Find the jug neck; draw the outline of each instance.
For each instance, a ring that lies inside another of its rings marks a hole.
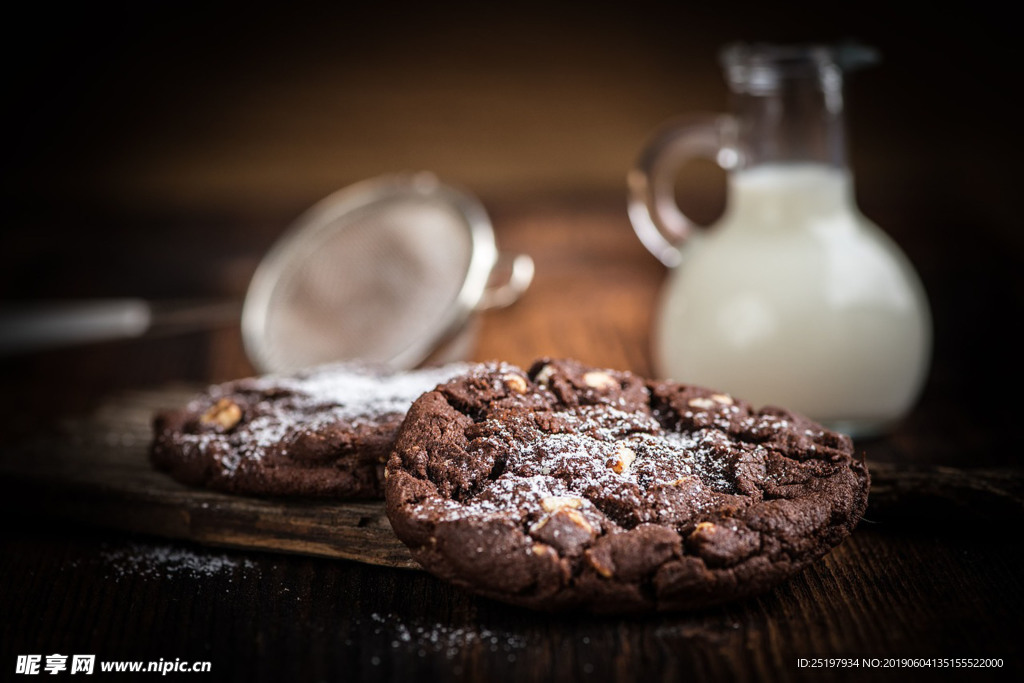
[[[809,229],[836,229],[840,226],[852,226],[857,222],[849,220],[856,215],[851,178],[847,170],[820,163],[796,163],[776,164],[772,163],[730,173],[728,199],[723,222],[731,226],[761,232],[766,230],[790,232],[797,232]]]
[[[838,169],[846,169],[842,87],[842,71],[836,62],[834,51],[823,47],[797,47],[762,45],[733,45],[722,51],[721,59],[732,95],[732,101],[736,122],[737,170],[749,169],[766,164],[812,163],[823,164]]]

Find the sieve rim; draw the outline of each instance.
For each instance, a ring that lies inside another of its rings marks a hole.
[[[243,301],[241,324],[243,345],[247,356],[260,373],[269,373],[295,370],[275,363],[268,342],[269,309],[277,282],[293,260],[302,258],[319,234],[353,213],[371,207],[412,198],[427,200],[446,205],[464,221],[470,242],[470,258],[458,294],[429,333],[420,338],[410,339],[405,347],[382,363],[395,369],[410,369],[420,364],[465,326],[484,298],[491,272],[499,259],[491,220],[480,201],[461,189],[443,183],[431,172],[414,172],[383,175],[356,183],[331,193],[301,214],[278,238],[256,268]],[[325,359],[321,362],[359,361],[356,357],[339,354],[336,358]]]

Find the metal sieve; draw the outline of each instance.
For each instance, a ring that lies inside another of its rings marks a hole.
[[[303,214],[266,256],[254,275],[243,306],[242,323],[243,338],[248,356],[261,371],[289,371],[331,360],[357,359],[402,368],[414,367],[459,338],[475,311],[511,304],[528,287],[533,275],[533,261],[525,255],[499,259],[491,223],[482,205],[468,194],[440,183],[431,173],[383,177],[363,182],[330,195]],[[507,264],[507,280],[495,285],[490,282],[499,262]]]
[[[490,220],[481,203],[465,192],[443,184],[431,173],[390,175],[361,182],[328,196],[304,213],[271,248],[255,272],[240,310],[244,350],[260,372],[288,372],[327,362],[353,360],[387,365],[400,369],[466,357],[472,337],[474,312],[512,304],[532,282],[534,267],[530,256],[498,254]],[[202,328],[239,319],[237,302],[168,305],[132,299],[79,302],[0,312],[0,355],[38,348]]]

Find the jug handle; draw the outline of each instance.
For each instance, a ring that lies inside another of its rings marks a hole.
[[[636,234],[647,249],[670,269],[682,262],[682,253],[679,247],[693,235],[695,230],[704,228],[691,220],[679,208],[674,194],[675,179],[684,164],[696,158],[710,159],[726,170],[734,169],[739,158],[736,146],[736,120],[730,114],[689,116],[672,121],[654,134],[627,175],[628,193],[628,213]]]

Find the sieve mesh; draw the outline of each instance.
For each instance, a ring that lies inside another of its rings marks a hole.
[[[435,341],[456,321],[459,299],[473,256],[473,235],[465,216],[447,201],[432,195],[405,194],[391,197],[333,216],[321,224],[307,226],[276,259],[265,299],[261,337],[260,364],[283,372],[329,361],[354,359],[387,364],[413,346]]]

